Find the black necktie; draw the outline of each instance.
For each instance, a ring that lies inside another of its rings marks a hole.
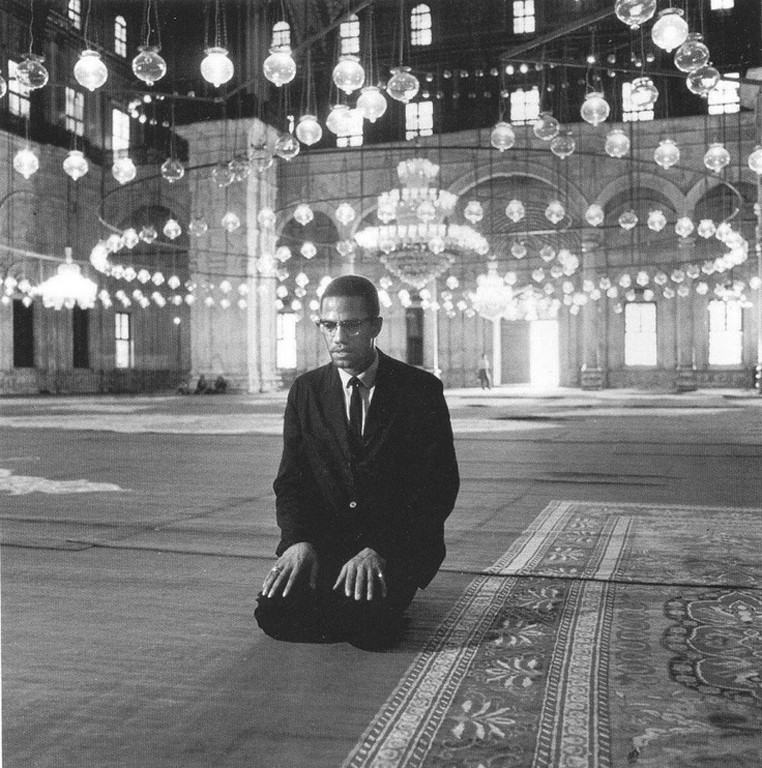
[[[356,377],[352,377],[349,382],[349,386],[353,387],[350,400],[349,417],[350,433],[353,439],[359,444],[362,437],[363,404],[360,389],[363,385],[361,381]]]

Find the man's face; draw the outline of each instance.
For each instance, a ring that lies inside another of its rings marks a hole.
[[[332,334],[323,327],[322,333],[333,364],[353,375],[361,374],[373,362],[375,339],[381,329],[382,321],[380,317],[372,318],[362,297],[352,297],[332,296],[324,299],[321,305],[320,320],[325,323],[339,323]],[[355,336],[342,324],[350,321],[361,321]]]

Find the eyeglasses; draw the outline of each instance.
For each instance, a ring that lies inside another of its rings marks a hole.
[[[335,322],[337,321],[318,320],[316,324],[325,335],[334,336],[340,328],[349,336],[357,336],[360,332],[364,323],[376,319],[374,318],[365,318],[361,319],[353,319]]]

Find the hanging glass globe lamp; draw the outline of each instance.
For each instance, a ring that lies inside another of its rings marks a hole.
[[[221,218],[221,225],[229,234],[240,228],[241,224],[239,217],[233,212],[229,211]]]
[[[195,237],[200,237],[208,231],[208,224],[202,216],[196,216],[190,221],[188,229]]]
[[[544,141],[550,141],[558,135],[560,130],[560,124],[549,112],[542,112],[533,125],[533,132],[536,137]]]
[[[649,212],[647,220],[647,225],[649,229],[656,232],[660,232],[667,224],[666,216],[661,209],[654,209]]]
[[[637,225],[639,218],[633,210],[623,212],[619,217],[618,222],[621,228],[628,231],[634,228]]]
[[[511,253],[515,258],[520,259],[525,257],[527,253],[527,247],[522,242],[518,241],[512,244],[511,249]]]
[[[707,169],[715,173],[719,173],[731,162],[730,154],[721,142],[711,143],[704,156],[704,164]]]
[[[147,225],[142,227],[139,235],[140,239],[149,244],[153,243],[158,237],[158,233],[156,229],[153,225]],[[147,279],[150,279],[150,274],[148,278],[138,277],[143,282],[147,282]],[[149,274],[145,271],[141,270],[142,275]]]
[[[418,80],[411,72],[411,68],[406,66],[399,66],[391,69],[392,76],[387,83],[386,90],[390,97],[403,103],[408,103],[415,97],[419,90],[420,84]]]
[[[293,217],[300,225],[305,226],[314,219],[314,214],[311,208],[308,204],[303,203],[296,206]]]
[[[604,148],[606,153],[613,158],[621,158],[628,154],[630,150],[630,140],[626,133],[621,128],[613,128],[607,135]]]
[[[349,106],[345,104],[334,104],[331,109],[326,120],[326,127],[337,136],[346,136],[350,132],[352,117]]]
[[[299,154],[301,147],[300,143],[292,133],[284,133],[276,142],[273,149],[274,153],[288,162]]]
[[[594,203],[587,207],[585,214],[585,219],[588,224],[595,227],[599,226],[603,223],[605,216],[602,206]]]
[[[13,166],[16,171],[22,175],[25,179],[29,179],[39,168],[39,158],[32,152],[31,148],[27,146],[16,153],[13,160]]]
[[[472,200],[466,204],[463,215],[470,223],[475,224],[483,219],[484,213],[482,204],[476,200]]]
[[[689,32],[688,26],[684,18],[684,11],[679,8],[670,7],[663,10],[659,13],[659,17],[651,29],[651,36],[655,45],[663,50],[670,52],[682,45],[687,39]]]
[[[351,223],[356,218],[356,213],[353,207],[348,203],[344,202],[338,206],[335,212],[335,217],[338,222],[345,226]]]
[[[564,159],[570,156],[576,149],[576,142],[570,131],[567,131],[559,134],[550,141],[550,149],[553,154],[560,158]]]
[[[690,72],[686,79],[686,85],[691,92],[700,96],[705,97],[718,85],[721,77],[719,71],[708,63]]]
[[[363,115],[369,122],[373,123],[386,112],[387,106],[387,101],[380,89],[376,86],[371,85],[363,87],[357,101],[356,107],[360,110]]]
[[[490,138],[491,146],[501,152],[509,149],[513,147],[515,143],[515,133],[513,128],[508,122],[500,121],[492,129]]]
[[[676,51],[674,57],[675,66],[681,71],[687,74],[707,64],[709,60],[710,54],[708,47],[703,42],[703,36],[699,33],[691,33],[683,44]]]
[[[64,172],[75,181],[87,174],[89,170],[89,164],[82,151],[76,150],[70,150],[62,164]]]
[[[615,7],[615,13],[618,19],[624,23],[632,29],[636,29],[653,17],[656,11],[657,5],[657,0],[616,0]]]
[[[135,179],[137,173],[136,166],[129,156],[115,158],[112,168],[112,176],[121,184],[125,184]]]
[[[758,175],[762,175],[762,146],[756,145],[755,149],[750,154],[748,158],[748,165],[751,170]]]
[[[218,87],[228,82],[232,79],[234,72],[234,67],[232,62],[228,56],[228,50],[222,47],[216,46],[205,49],[205,58],[201,61],[200,70],[203,78],[216,87]]]
[[[291,82],[294,78],[296,74],[296,65],[292,57],[290,47],[286,46],[278,46],[270,49],[270,54],[263,63],[263,72],[266,79],[278,87],[280,87]]]
[[[92,92],[103,85],[106,81],[108,76],[108,71],[100,55],[97,51],[87,49],[82,51],[79,58],[74,67],[73,72],[78,83]]]
[[[337,88],[345,93],[350,94],[362,87],[365,81],[365,72],[357,56],[349,54],[345,54],[340,57],[332,72],[332,79]]]
[[[512,199],[506,207],[505,212],[506,217],[513,222],[517,223],[525,217],[526,213],[524,204],[519,199]]]
[[[272,229],[275,225],[277,218],[271,207],[263,207],[257,215],[257,221],[263,229]]]
[[[173,240],[180,236],[182,232],[181,228],[178,222],[173,218],[168,219],[163,228],[163,233],[168,239]]]
[[[582,119],[593,126],[597,126],[603,122],[609,117],[610,111],[610,107],[602,92],[594,91],[587,94],[581,107],[580,112]]]
[[[320,141],[322,137],[322,129],[315,115],[306,114],[301,116],[295,130],[296,136],[301,143],[307,146],[311,146]]]
[[[230,168],[229,163],[223,162],[216,165],[212,172],[212,177],[218,187],[223,188],[232,184],[235,179],[235,175],[233,169]]]
[[[44,57],[36,54],[26,53],[22,58],[16,69],[16,79],[20,85],[29,90],[35,90],[44,87],[47,83],[49,79],[49,74],[43,63]]]
[[[715,235],[716,231],[716,227],[712,219],[707,219],[701,220],[696,230],[698,235],[705,239],[707,239]]]
[[[308,259],[312,259],[317,253],[316,247],[313,242],[309,241],[305,241],[300,248],[300,252],[304,258]]]
[[[164,77],[167,71],[167,65],[164,59],[160,55],[158,46],[143,45],[138,47],[139,52],[134,58],[132,62],[132,70],[136,77],[148,85],[152,85],[159,80]]]
[[[556,224],[563,220],[566,214],[565,208],[559,200],[552,200],[545,209],[545,216],[551,223]]]
[[[185,174],[185,169],[182,163],[177,159],[170,157],[165,160],[161,165],[160,170],[162,177],[170,183],[173,183],[183,178]]]
[[[680,149],[672,139],[664,139],[660,141],[659,145],[654,152],[654,160],[658,165],[664,169],[668,169],[678,163],[680,159]]]
[[[678,219],[675,225],[675,232],[681,237],[688,237],[694,230],[694,225],[689,216],[683,216]]]
[[[630,99],[633,105],[638,108],[643,109],[653,106],[658,99],[659,93],[651,78],[647,77],[639,77],[632,81],[632,86],[630,94]]]

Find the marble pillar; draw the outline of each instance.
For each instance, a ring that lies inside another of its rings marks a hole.
[[[598,390],[606,388],[606,370],[602,367],[601,354],[599,314],[603,311],[605,301],[589,299],[586,305],[582,306],[581,321],[583,348],[582,352],[583,358],[580,368],[580,388],[587,390]],[[597,286],[597,270],[598,264],[601,259],[602,235],[596,230],[583,231],[582,246],[582,279],[591,281]]]

